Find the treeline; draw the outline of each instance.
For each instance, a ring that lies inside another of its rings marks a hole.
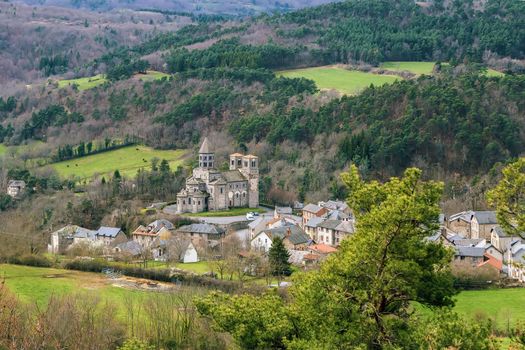
[[[293,64],[295,60],[295,55],[299,52],[299,48],[289,48],[270,43],[258,46],[246,45],[241,44],[238,38],[233,38],[217,42],[207,49],[203,50],[194,50],[190,51],[184,48],[173,51],[166,59],[169,71],[175,73],[200,68],[229,67],[266,68],[270,69],[289,66]]]
[[[297,106],[286,112],[281,111],[260,115],[254,115],[236,119],[230,125],[230,133],[241,143],[265,140],[274,145],[289,140],[299,143],[311,143],[316,135],[342,132],[348,134],[340,145],[336,161],[340,169],[348,162],[356,163],[374,171],[386,174],[397,173],[414,163],[418,159],[423,159],[428,166],[439,165],[450,171],[457,171],[465,174],[488,170],[497,162],[502,162],[517,156],[525,150],[525,145],[520,135],[525,129],[523,114],[525,110],[525,76],[509,76],[502,78],[490,78],[474,73],[461,76],[456,80],[449,77],[431,77],[421,78],[417,81],[403,81],[377,88],[371,87],[358,96],[347,96],[329,103],[318,110]]]
[[[40,59],[39,64],[39,69],[42,70],[44,75],[47,76],[63,73],[67,71],[68,64],[69,60],[65,55],[55,55],[53,56],[45,56]]]
[[[22,138],[25,139],[35,138],[36,139],[45,137],[44,133],[47,128],[53,126],[60,127],[67,124],[74,123],[82,123],[85,119],[83,115],[77,112],[69,113],[63,106],[59,105],[53,104],[32,114],[31,119],[24,123],[21,133]]]
[[[51,159],[56,162],[82,157],[87,155],[91,155],[132,145],[138,143],[139,139],[133,136],[126,135],[125,140],[113,140],[109,138],[105,138],[103,142],[97,143],[93,143],[92,141],[86,142],[82,142],[76,145],[65,144],[64,146],[59,146],[56,154]]]
[[[511,0],[488,0],[480,10],[474,2],[451,2],[445,7],[444,1],[439,0],[423,7],[411,0],[392,1],[384,0],[353,0],[320,6],[269,18],[269,22],[274,25],[279,35],[292,40],[314,40],[321,48],[310,52],[321,63],[361,61],[375,64],[390,60],[406,60],[410,61],[427,60],[459,60],[465,58],[477,62],[481,61],[484,53],[489,51],[504,57],[524,58],[525,54],[525,3]]]
[[[8,97],[5,101],[0,95],[0,116],[2,112],[7,113],[11,112],[15,110],[17,105],[17,101],[15,97],[12,96]]]

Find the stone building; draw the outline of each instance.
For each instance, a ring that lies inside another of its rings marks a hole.
[[[185,188],[177,194],[177,212],[182,213],[188,212],[193,213],[206,211],[225,210],[236,207],[245,207],[256,208],[259,204],[259,192],[258,188],[259,176],[259,163],[258,157],[251,155],[245,155],[237,153],[230,155],[229,170],[225,171],[217,170],[215,156],[209,141],[205,138],[199,150],[199,166],[193,170],[193,174],[187,179]]]

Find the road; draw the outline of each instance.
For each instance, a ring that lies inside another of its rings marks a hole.
[[[212,224],[221,225],[228,225],[232,223],[239,222],[247,221],[245,215],[239,215],[241,216],[217,217],[197,217],[187,216],[190,218],[195,220]],[[175,215],[176,213],[176,205],[172,205],[164,208],[164,212],[168,214]],[[262,208],[268,211],[259,215],[267,217],[273,217],[273,213],[272,209]]]

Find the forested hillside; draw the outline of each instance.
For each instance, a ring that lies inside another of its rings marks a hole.
[[[207,17],[193,18],[194,23],[172,32],[159,33],[138,44],[112,47],[82,66],[90,72],[106,74],[107,83],[81,92],[75,86],[60,89],[55,82],[12,95],[4,95],[0,139],[4,144],[15,145],[39,140],[44,143],[27,158],[36,158],[41,165],[56,156],[60,147],[73,147],[80,142],[131,137],[157,148],[192,148],[206,134],[217,144],[218,158],[236,149],[247,149],[261,156],[263,200],[282,202],[344,195],[337,174],[351,163],[357,163],[366,176],[385,179],[412,165],[424,168],[429,176],[457,183],[446,195],[453,197],[472,190],[471,178],[477,181],[500,162],[505,162],[525,152],[525,138],[523,57],[525,53],[525,2],[489,0],[481,5],[468,2],[423,4],[405,0],[396,2],[351,0],[290,13],[238,21]],[[394,84],[370,88],[355,96],[345,96],[318,90],[313,82],[305,79],[278,78],[274,70],[321,64],[349,64],[363,70],[389,60],[440,60],[432,76],[415,77],[411,74]],[[158,81],[140,81],[133,76],[150,67],[173,75]],[[488,65],[508,73],[505,77],[488,77],[483,72]]]

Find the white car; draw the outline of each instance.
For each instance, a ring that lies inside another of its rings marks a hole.
[[[250,221],[253,221],[255,218],[255,216],[253,212],[250,212],[246,214],[246,219]]]

